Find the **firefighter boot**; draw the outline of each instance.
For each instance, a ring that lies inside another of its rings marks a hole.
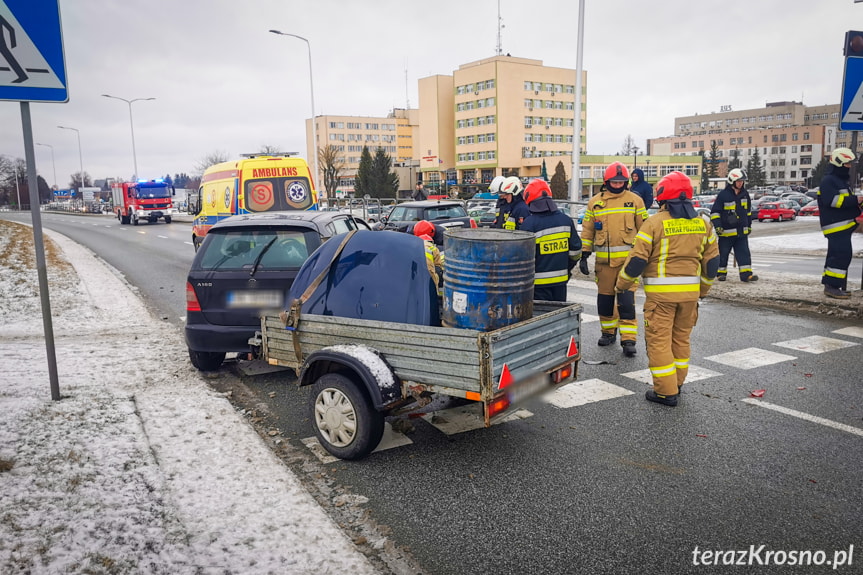
[[[830,298],[839,299],[849,299],[851,295],[842,289],[834,286],[824,285],[824,295]]]
[[[745,283],[756,282],[759,278],[756,274],[752,274],[746,278],[741,278],[741,281]]]
[[[617,329],[611,333],[607,333],[603,332],[598,342],[598,346],[607,346],[612,344],[616,341]]]
[[[625,357],[633,357],[637,354],[636,347],[636,342],[631,340],[623,341],[622,340],[621,345],[623,349],[623,353]]]
[[[675,407],[678,403],[678,398],[679,394],[671,395],[661,395],[652,390],[648,390],[645,395],[646,400],[653,402],[662,404],[668,406]]]
[[[718,273],[716,278],[717,280],[722,282],[726,281],[726,278],[727,274],[725,273]]]

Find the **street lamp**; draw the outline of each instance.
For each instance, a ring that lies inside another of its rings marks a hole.
[[[147,98],[137,98],[130,100],[106,94],[102,94],[103,97],[120,100],[127,103],[129,109],[130,127],[131,134],[134,170],[133,181],[138,180],[138,173],[136,155],[135,140],[132,113],[132,103],[138,101],[148,101],[157,99],[153,97]]]
[[[637,166],[637,154],[639,150],[638,146],[633,146],[632,149],[634,157],[634,163],[633,170],[638,167]]]
[[[315,115],[313,79],[312,66],[311,49],[309,40],[296,34],[286,33],[272,29],[268,31],[277,35],[293,37],[301,40],[306,43],[308,50],[309,66],[310,88],[311,99],[312,119],[313,154],[314,155],[315,181],[319,177],[318,156],[316,133],[316,119]]]
[[[54,156],[53,146],[47,144],[35,143],[36,145],[50,148],[51,152],[52,160],[53,174],[54,176],[53,181],[55,190],[57,189],[56,166]]]
[[[81,146],[80,133],[78,129],[69,127],[59,126],[58,124],[57,128],[71,130],[75,131],[78,139],[79,155],[80,174],[81,180],[81,187],[84,187],[85,183],[83,165]]]

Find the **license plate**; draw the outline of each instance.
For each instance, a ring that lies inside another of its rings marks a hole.
[[[228,292],[227,299],[227,305],[231,308],[280,308],[283,304],[283,292],[276,290],[238,290]]]
[[[533,396],[543,393],[551,387],[551,380],[549,374],[537,374],[522,381],[513,383],[507,390],[507,395],[512,405],[513,404],[519,403]]]

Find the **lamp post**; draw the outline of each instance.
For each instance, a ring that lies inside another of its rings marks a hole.
[[[80,134],[79,130],[75,128],[60,126],[56,126],[61,129],[74,130],[76,133],[78,141],[79,153],[79,160],[81,183],[81,187],[84,187],[85,183],[83,165],[81,145]]]
[[[638,146],[633,146],[632,149],[634,157],[634,163],[633,170],[637,168],[637,154],[639,150]]]
[[[57,189],[56,166],[54,156],[53,146],[47,144],[35,143],[36,145],[50,148],[52,158],[53,176],[54,189]]]
[[[103,97],[120,100],[127,103],[129,110],[130,128],[132,144],[134,171],[133,180],[138,180],[138,174],[136,154],[134,130],[133,123],[132,108],[131,103],[138,101],[148,101],[157,99],[153,97],[147,98],[137,98],[130,100],[106,94],[102,94]]]
[[[317,180],[319,176],[318,155],[316,132],[316,119],[315,115],[313,79],[311,49],[309,40],[296,34],[286,33],[272,29],[268,32],[278,35],[296,38],[306,43],[308,51],[310,86],[311,103],[312,117],[312,129],[314,164],[315,172],[314,179]]]

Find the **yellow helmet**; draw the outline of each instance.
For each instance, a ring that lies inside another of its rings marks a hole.
[[[840,167],[852,162],[856,159],[854,152],[848,148],[841,147],[836,149],[831,153],[830,164]]]

